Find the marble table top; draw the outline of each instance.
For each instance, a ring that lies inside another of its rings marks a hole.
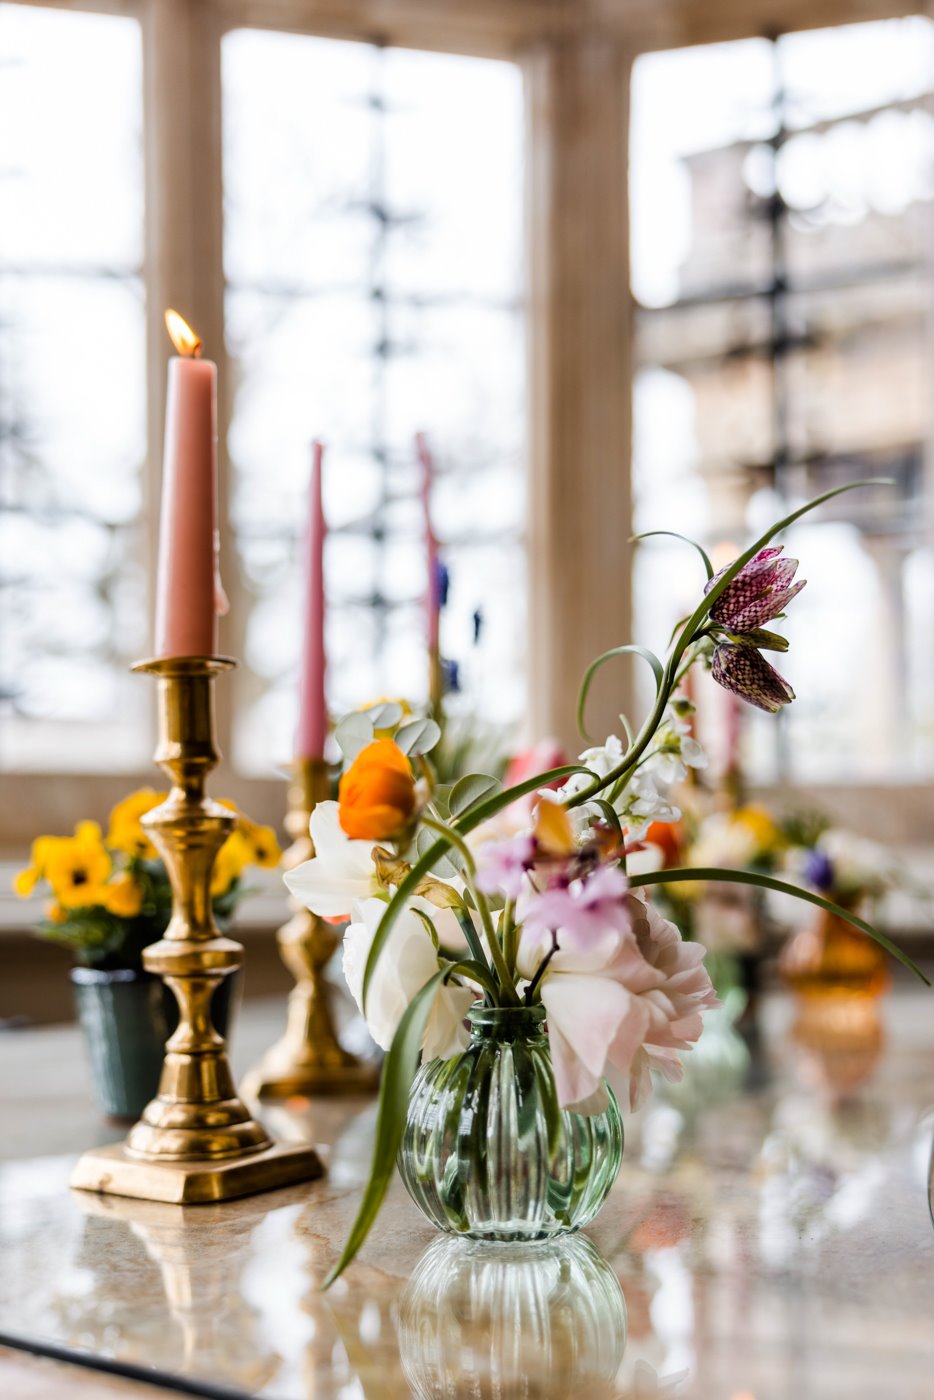
[[[359,1259],[326,1295],[319,1290],[356,1210],[370,1155],[374,1117],[372,1100],[301,1104],[264,1115],[278,1135],[327,1145],[330,1175],[320,1182],[224,1205],[179,1208],[68,1191],[68,1172],[79,1149],[114,1136],[98,1123],[85,1088],[77,1031],[70,1028],[0,1034],[0,1092],[5,1130],[0,1141],[0,1341],[20,1340],[63,1354],[115,1361],[132,1379],[98,1377],[0,1350],[0,1392],[39,1400],[67,1393],[132,1397],[155,1392],[131,1379],[175,1380],[191,1394],[271,1397],[275,1400],[383,1400],[446,1397],[726,1400],[928,1400],[934,1392],[934,1239],[929,1201],[934,1108],[934,993],[898,991],[885,1004],[885,1049],[873,1041],[791,1046],[788,1002],[774,997],[765,1005],[763,1062],[748,1068],[725,1039],[695,1071],[695,1094],[655,1101],[628,1121],[624,1165],[606,1208],[584,1234],[549,1246],[472,1246],[436,1234],[396,1184]],[[241,1073],[282,1027],[281,1005],[247,1003],[233,1052]]]

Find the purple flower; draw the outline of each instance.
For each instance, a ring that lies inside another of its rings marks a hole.
[[[477,866],[476,883],[480,890],[488,894],[501,892],[514,901],[520,893],[524,875],[533,865],[536,846],[531,835],[520,835],[506,841],[485,843],[477,852],[476,861]]]
[[[558,884],[531,897],[524,914],[523,929],[530,935],[560,933],[559,944],[561,949],[573,948],[582,951],[592,946],[609,931],[623,933],[630,929],[631,922],[625,899],[628,889],[627,878],[617,866],[598,866],[588,877],[575,880],[568,884]]]
[[[805,580],[793,583],[799,560],[780,557],[784,546],[772,546],[762,550],[740,570],[710,609],[710,620],[735,633],[745,633],[760,627],[783,612],[789,603],[805,585]],[[708,582],[704,592],[708,594],[727,570],[723,569]]]
[[[815,889],[825,892],[833,888],[834,880],[834,869],[832,861],[823,851],[812,849],[808,854],[805,864],[804,871],[805,878]]]
[[[774,713],[796,698],[790,684],[777,672],[754,646],[720,643],[714,650],[711,669],[712,678],[725,689],[734,693],[747,702],[769,713]]]

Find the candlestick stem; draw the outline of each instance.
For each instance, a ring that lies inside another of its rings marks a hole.
[[[247,1092],[265,1100],[347,1094],[372,1090],[378,1081],[377,1067],[362,1061],[341,1046],[335,1032],[330,1005],[330,989],[323,971],[340,942],[340,931],[292,899],[293,916],[280,928],[277,936],[282,959],[297,982],[289,997],[286,1030],[280,1041],[273,1045],[244,1084]],[[310,817],[317,804],[330,796],[328,768],[323,759],[309,758],[296,760],[288,796],[289,811],[284,825],[294,840],[283,856],[283,868],[292,869],[315,855],[309,829]]]
[[[323,1168],[313,1148],[276,1145],[237,1096],[224,1041],[213,1026],[210,1003],[220,982],[241,964],[243,947],[218,933],[213,917],[210,885],[216,855],[237,823],[234,814],[205,796],[205,780],[218,761],[214,730],[213,683],[217,673],[232,668],[233,662],[217,657],[182,657],[143,662],[133,669],[157,675],[158,683],[159,740],[154,758],[173,783],[167,799],[142,819],[165,862],[173,892],[173,914],[161,940],[145,949],[144,966],[170,986],[179,1005],[179,1027],[168,1042],[158,1092],[122,1145],[92,1151],[81,1158],[72,1177],[72,1186],[119,1195],[189,1204],[233,1198],[319,1176]]]

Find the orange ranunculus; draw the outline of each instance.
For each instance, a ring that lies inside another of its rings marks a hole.
[[[416,786],[408,760],[396,744],[385,737],[371,743],[362,750],[339,782],[339,823],[346,835],[353,839],[386,840],[400,834],[411,821],[416,807]]]
[[[653,822],[648,829],[644,841],[659,848],[663,856],[663,868],[668,869],[682,864],[683,853],[683,834],[679,823]]]

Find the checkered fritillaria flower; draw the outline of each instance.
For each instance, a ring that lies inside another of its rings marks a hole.
[[[753,645],[721,643],[714,648],[710,674],[720,685],[761,710],[774,713],[796,698],[791,686]]]
[[[745,633],[761,627],[770,620],[778,617],[805,585],[805,581],[792,582],[800,561],[789,558],[780,558],[784,546],[771,546],[761,550],[735,577],[710,609],[710,620],[734,633]],[[704,592],[708,594],[724,573],[725,568],[709,580]]]

